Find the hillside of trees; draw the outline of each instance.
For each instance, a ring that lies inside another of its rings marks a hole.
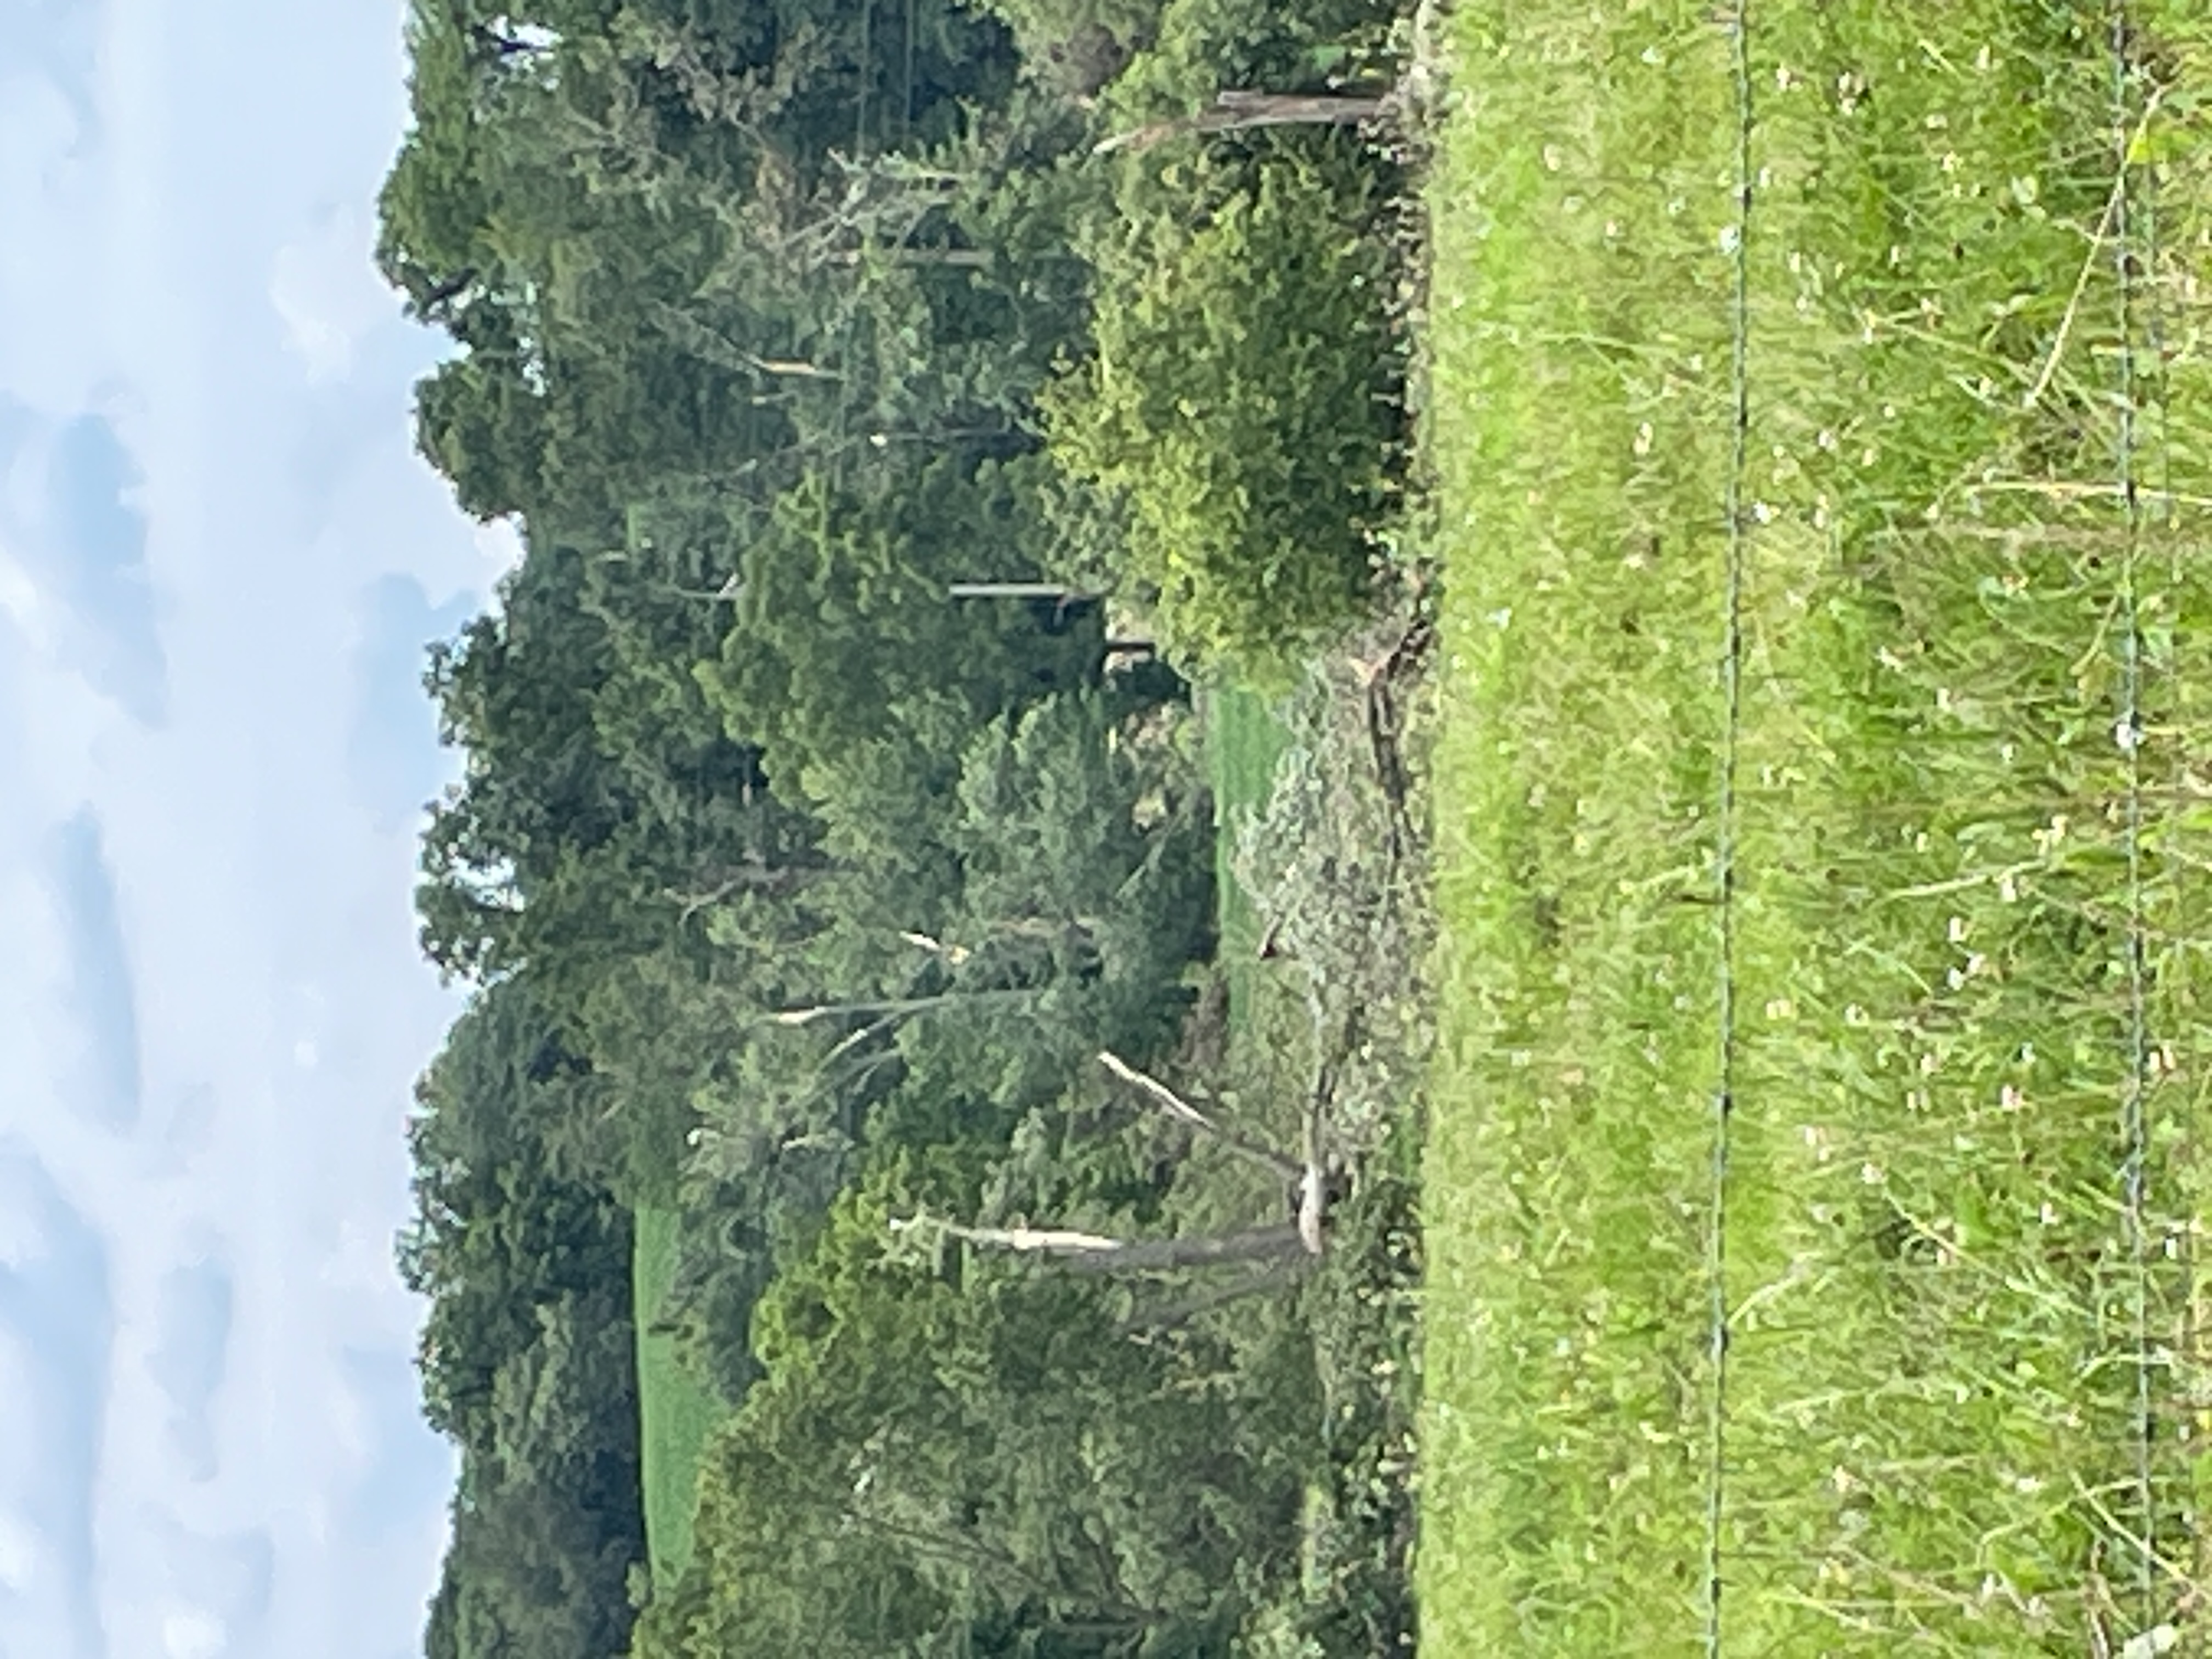
[[[427,680],[465,776],[428,815],[418,898],[424,951],[472,997],[416,1091],[415,1218],[399,1255],[431,1310],[420,1355],[426,1412],[462,1451],[450,1550],[426,1630],[432,1659],[983,1655],[1057,1659],[1374,1653],[1411,1636],[1402,1597],[1352,1603],[1315,1575],[1315,1516],[1334,1487],[1324,1425],[1337,1411],[1292,1178],[1099,1062],[1192,1077],[1216,974],[1217,826],[1191,685],[1231,674],[1268,685],[1365,611],[1401,479],[1401,363],[1386,302],[1395,164],[1343,115],[1388,76],[1393,9],[1374,0],[415,0],[411,129],[381,196],[381,270],[455,349],[417,388],[418,443],[471,515],[517,520],[527,552],[491,610],[434,651]],[[631,1217],[647,1205],[679,1216],[677,1287],[660,1319],[729,1413],[706,1449],[690,1565],[658,1580],[645,1565]],[[1187,130],[1225,88],[1310,95],[1305,117]],[[1030,597],[956,597],[960,584],[1035,585]]]

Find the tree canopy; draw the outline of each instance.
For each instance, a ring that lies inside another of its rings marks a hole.
[[[702,1659],[731,1651],[1096,1656],[1221,1654],[1270,1598],[1295,1597],[1305,1424],[1324,1409],[1293,1310],[1146,1322],[1143,1285],[993,1252],[974,1240],[1043,1222],[1133,1237],[1251,1196],[1193,1176],[1190,1134],[1115,1090],[1098,1052],[1151,1064],[1177,1044],[1214,941],[1214,826],[1184,678],[1300,639],[1352,611],[1389,422],[1363,400],[1389,380],[1366,233],[1376,165],[1345,131],[1244,137],[1193,173],[1161,154],[1095,155],[1113,126],[1212,95],[1209,75],[1318,87],[1380,33],[1388,8],[1352,0],[1305,12],[1242,0],[414,0],[410,128],[381,194],[380,268],[453,349],[416,388],[416,442],[471,515],[518,522],[526,553],[488,611],[433,651],[425,679],[462,775],[427,812],[417,897],[424,953],[471,999],[418,1088],[404,1275],[431,1304],[420,1358],[427,1413],[463,1452],[451,1547],[425,1638],[438,1659]],[[647,1571],[638,1342],[668,1340],[727,1413],[705,1452],[689,1568]],[[655,1307],[638,1305],[632,1215],[643,1205],[678,1215],[674,1285]],[[1175,666],[1109,647],[1108,607],[1159,622]],[[1238,1297],[1277,1285],[1274,1265],[1233,1265]],[[1043,599],[960,598],[975,584],[1036,584]]]

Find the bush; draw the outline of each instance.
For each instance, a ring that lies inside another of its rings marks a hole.
[[[1367,234],[1376,197],[1370,162],[1347,137],[1302,135],[1177,165],[1138,157],[1115,226],[1088,252],[1099,273],[1094,354],[1048,389],[1043,403],[1051,453],[1072,477],[1129,504],[1132,575],[1158,591],[1160,632],[1172,652],[1267,673],[1321,630],[1357,612],[1369,580],[1369,536],[1389,497],[1389,459],[1401,416],[1394,390],[1383,298],[1388,250]]]

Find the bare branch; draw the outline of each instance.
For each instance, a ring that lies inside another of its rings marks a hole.
[[[1228,1150],[1290,1182],[1302,1179],[1306,1166],[1272,1149],[1243,1139],[1195,1108],[1163,1083],[1130,1066],[1109,1051],[1100,1051],[1099,1060],[1115,1077],[1141,1091],[1170,1116],[1217,1139]]]
[[[1007,1228],[973,1227],[925,1215],[892,1219],[889,1224],[895,1233],[926,1227],[967,1242],[1007,1249],[1024,1253],[1067,1255],[1109,1254],[1131,1248],[1127,1241],[1073,1231],[1020,1227]]]
[[[1279,1224],[1249,1229],[1233,1233],[1131,1242],[1111,1252],[1089,1252],[1073,1258],[1071,1265],[1082,1271],[1104,1273],[1155,1271],[1293,1259],[1306,1252],[1295,1226]]]

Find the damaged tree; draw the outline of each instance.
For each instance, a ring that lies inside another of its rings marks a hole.
[[[1023,1227],[1005,1228],[969,1226],[925,1215],[892,1220],[893,1231],[926,1229],[963,1242],[1060,1258],[1079,1271],[1104,1274],[1167,1271],[1239,1264],[1297,1261],[1307,1253],[1297,1225],[1286,1224],[1255,1227],[1229,1233],[1155,1240],[1128,1240],[1068,1230]]]

